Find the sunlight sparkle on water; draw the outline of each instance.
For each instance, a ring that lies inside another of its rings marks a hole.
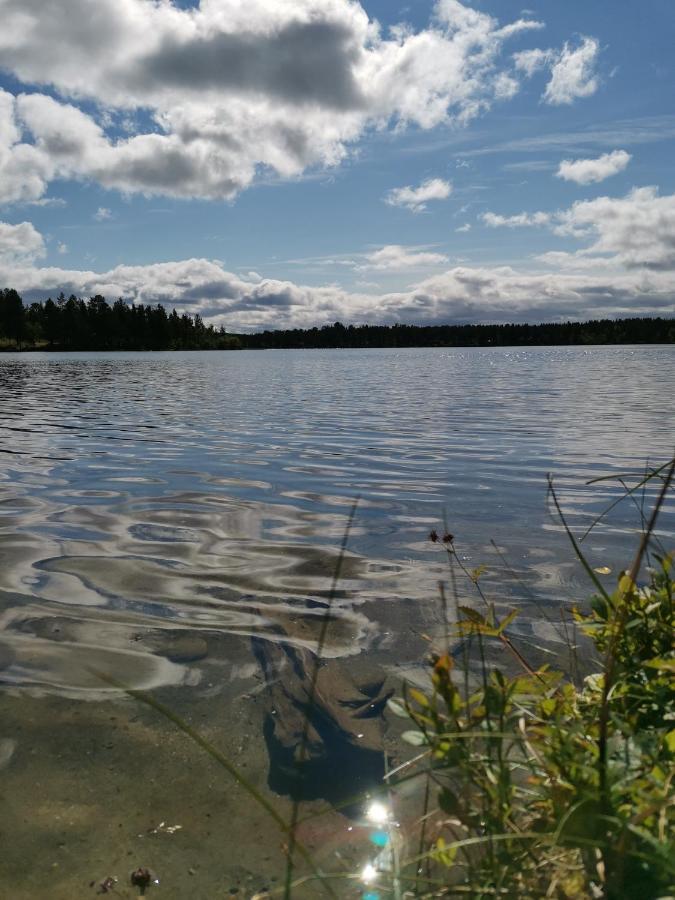
[[[367,809],[366,816],[369,821],[377,825],[383,825],[388,821],[390,813],[388,808],[382,803],[374,800]]]
[[[361,873],[361,881],[366,884],[372,883],[377,877],[378,872],[374,865],[367,863]]]

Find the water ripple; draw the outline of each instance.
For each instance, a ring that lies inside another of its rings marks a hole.
[[[437,625],[436,584],[445,575],[444,556],[425,539],[444,511],[467,566],[487,562],[486,587],[501,604],[516,601],[527,608],[521,640],[557,640],[541,613],[583,592],[563,533],[546,508],[546,474],[553,471],[572,525],[586,525],[622,492],[618,484],[583,485],[587,479],[610,473],[643,472],[646,460],[663,461],[672,453],[673,430],[662,400],[675,391],[675,351],[669,347],[574,348],[158,354],[11,355],[0,359],[0,678],[7,686],[97,698],[103,689],[90,670],[96,667],[139,687],[198,683],[204,659],[216,664],[232,646],[223,640],[257,637],[314,647],[348,512],[356,493],[362,496],[329,632],[326,655],[339,658],[379,646],[395,665],[405,665],[410,635]],[[624,503],[612,515],[611,532],[591,536],[586,547],[592,559],[616,568],[633,548],[639,520],[636,509]],[[663,537],[671,535],[675,510],[669,505],[660,524]],[[492,537],[510,560],[509,575],[489,542]]]

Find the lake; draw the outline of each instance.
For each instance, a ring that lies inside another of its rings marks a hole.
[[[217,353],[25,354],[0,355],[0,778],[4,828],[0,878],[17,898],[86,896],[106,876],[120,877],[120,895],[136,896],[123,882],[137,864],[157,871],[164,897],[251,896],[283,874],[281,839],[244,792],[157,712],[130,698],[106,679],[151,692],[223,749],[287,815],[289,800],[268,759],[274,740],[262,735],[271,708],[264,662],[275,654],[315,649],[350,510],[359,498],[325,641],[324,656],[365,683],[378,671],[391,685],[424,678],[424,654],[444,633],[437,582],[448,579],[447,553],[428,539],[431,529],[453,532],[457,557],[468,571],[485,565],[480,584],[499,607],[522,610],[513,632],[525,652],[557,654],[560,614],[589,595],[589,586],[547,495],[550,472],[569,523],[579,535],[624,492],[619,481],[586,482],[609,474],[637,482],[648,465],[660,465],[673,455],[674,346],[622,347],[280,351]],[[618,504],[582,543],[592,566],[609,568],[608,586],[635,551],[641,518],[655,492],[648,490]],[[329,811],[304,837],[327,858],[360,859],[348,816]],[[675,511],[671,502],[660,519],[659,537],[672,544]],[[474,596],[469,578],[458,584],[462,603]],[[319,810],[328,798],[318,789],[307,808]],[[344,782],[360,787],[359,774],[345,767]]]

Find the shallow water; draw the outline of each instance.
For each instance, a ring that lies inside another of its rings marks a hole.
[[[143,728],[132,725],[139,711],[99,676],[101,672],[135,688],[155,689],[177,709],[190,712],[234,752],[246,742],[257,781],[267,778],[260,669],[251,650],[251,637],[304,649],[314,647],[350,507],[360,497],[324,654],[349,668],[380,668],[392,678],[415,677],[426,644],[420,633],[442,633],[436,583],[447,575],[445,553],[426,538],[446,518],[465,566],[487,565],[483,586],[500,602],[524,609],[516,631],[524,645],[554,647],[559,637],[551,619],[589,590],[547,500],[547,473],[552,472],[571,526],[582,530],[622,492],[615,481],[586,486],[587,479],[644,471],[646,463],[663,463],[672,453],[674,428],[668,400],[675,394],[675,347],[592,347],[588,348],[434,349],[199,353],[6,355],[0,358],[0,667],[3,715],[0,749],[4,797],[19,818],[37,779],[52,804],[3,863],[16,897],[73,896],[102,847],[91,834],[92,823],[107,821],[115,792],[137,792],[147,806],[156,798],[134,761],[144,757],[175,782],[176,770],[160,751],[178,740],[166,725],[143,712]],[[83,842],[79,856],[65,868],[43,859],[60,808],[72,797],[72,772],[91,760],[84,746],[106,720],[124,748],[113,767],[98,752],[85,781],[96,780],[67,834]],[[635,546],[640,520],[639,503],[622,502],[584,544],[592,564],[611,567],[610,582]],[[248,874],[265,870],[257,826],[237,830],[235,842]],[[190,896],[212,896],[218,852],[188,879]],[[177,815],[192,803],[194,778],[170,793]],[[671,505],[661,518],[660,533],[672,537],[675,512]],[[48,755],[52,738],[72,763],[72,771]],[[39,860],[33,882],[24,872],[29,857]],[[187,896],[185,887],[168,886],[164,896]],[[174,862],[181,835],[170,834]],[[63,735],[77,734],[74,747]]]

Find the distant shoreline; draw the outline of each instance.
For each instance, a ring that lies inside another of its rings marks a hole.
[[[0,346],[0,356],[5,355],[9,356],[30,353],[44,354],[109,353],[131,354],[138,353],[186,353],[247,351],[290,350],[355,350],[428,349],[509,349],[583,347],[590,349],[601,347],[624,347],[628,346],[641,347],[669,347],[675,344],[674,340],[635,341],[562,342],[482,344],[477,343],[382,345],[283,346],[275,347],[249,347],[245,346],[222,348],[215,347],[165,348],[160,349],[148,347],[126,348],[116,348],[86,347],[70,348],[38,346],[6,347]]]
[[[448,348],[537,346],[648,345],[675,343],[675,318],[656,317],[557,323],[530,324],[398,325],[387,326],[375,325],[345,326],[340,323],[320,328],[268,331],[245,335],[234,335],[245,349],[356,349],[444,347]]]
[[[169,314],[163,305],[129,304],[119,299],[111,305],[100,295],[84,300],[73,295],[34,303],[26,307],[16,290],[3,288],[0,292],[0,352],[93,352],[267,349],[365,349],[419,347],[517,347],[540,346],[647,345],[675,343],[675,318],[650,317],[592,320],[584,322],[412,325],[344,325],[340,322],[307,329],[268,330],[249,334],[227,332],[224,328],[204,323],[199,315],[179,314],[174,308]]]

